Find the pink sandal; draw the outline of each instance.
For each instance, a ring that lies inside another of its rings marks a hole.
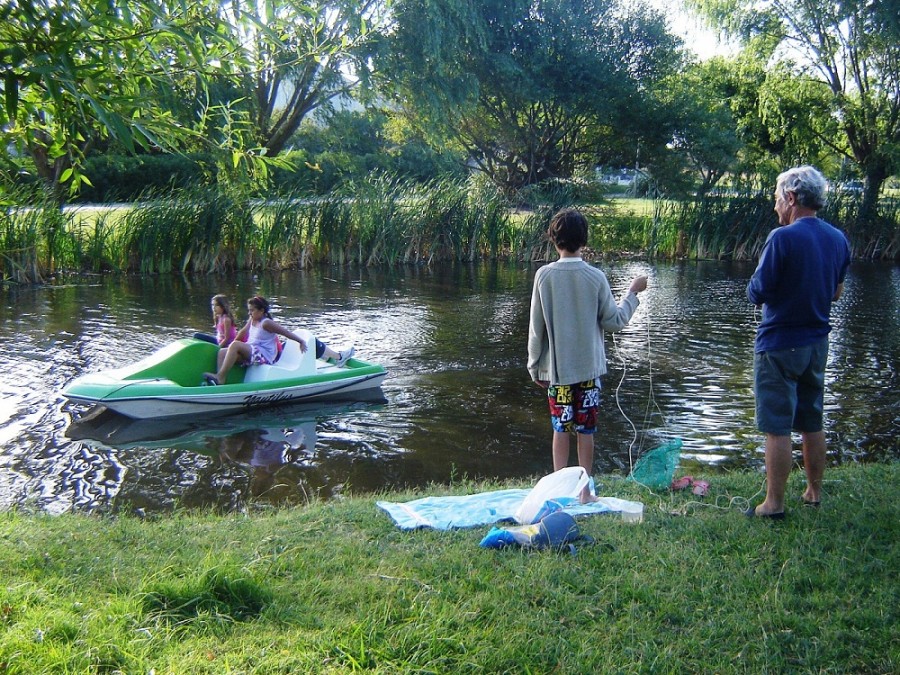
[[[699,480],[693,482],[693,487],[692,491],[694,495],[701,496],[706,496],[708,492],[709,487],[709,483],[707,481]]]
[[[684,476],[673,481],[670,487],[671,491],[680,491],[685,489],[689,487],[693,484],[693,476]]]

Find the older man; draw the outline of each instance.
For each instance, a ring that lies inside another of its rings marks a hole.
[[[805,505],[819,506],[826,458],[826,441],[823,429],[824,375],[828,351],[829,320],[832,303],[840,298],[850,259],[849,245],[844,234],[816,216],[825,201],[826,179],[812,166],[801,166],[787,170],[778,177],[775,192],[775,209],[781,226],[771,232],[747,289],[749,300],[763,309],[756,336],[754,365],[757,427],[765,436],[765,460],[767,476],[766,500],[746,512],[748,516],[782,519],[785,513],[785,491],[792,464],[791,431],[800,431],[807,485],[801,499]]]

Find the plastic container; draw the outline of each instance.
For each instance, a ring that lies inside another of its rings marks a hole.
[[[643,519],[643,503],[632,503],[621,510],[621,518],[623,522],[632,523],[641,523]]]
[[[589,483],[590,478],[585,470],[579,466],[564,468],[541,478],[535,486],[529,493],[515,513],[514,518],[518,523],[527,524],[536,523],[548,514],[558,510],[578,499],[582,491]]]
[[[601,504],[613,511],[619,512],[623,522],[634,523],[641,523],[643,518],[643,503],[620,499],[613,497],[603,497],[596,500]]]

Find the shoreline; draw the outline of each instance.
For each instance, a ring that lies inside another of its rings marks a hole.
[[[483,550],[477,545],[489,527],[444,531],[400,531],[374,503],[377,499],[406,500],[437,494],[464,494],[524,484],[459,482],[450,486],[226,515],[187,511],[146,517],[2,512],[0,520],[0,671],[15,673],[51,671],[190,673],[348,672],[618,672],[785,672],[897,672],[900,650],[896,632],[900,592],[895,572],[900,566],[900,463],[842,465],[826,470],[822,507],[801,507],[802,471],[791,472],[787,520],[773,523],[747,518],[740,513],[762,488],[763,474],[748,471],[709,476],[709,494],[701,499],[688,491],[651,493],[620,477],[596,476],[599,494],[644,502],[644,522],[632,525],[608,514],[578,518],[579,528],[595,542],[579,545],[575,555],[547,551]]]

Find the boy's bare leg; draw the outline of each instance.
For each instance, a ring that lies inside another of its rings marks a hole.
[[[555,471],[565,468],[568,464],[570,452],[570,434],[567,432],[561,432],[553,431],[552,449],[553,467]]]
[[[594,444],[594,435],[577,433],[577,448],[579,465],[584,468],[590,478],[592,474],[593,468]],[[586,503],[596,501],[597,497],[591,494],[589,486],[585,486],[581,494],[580,501]]]

